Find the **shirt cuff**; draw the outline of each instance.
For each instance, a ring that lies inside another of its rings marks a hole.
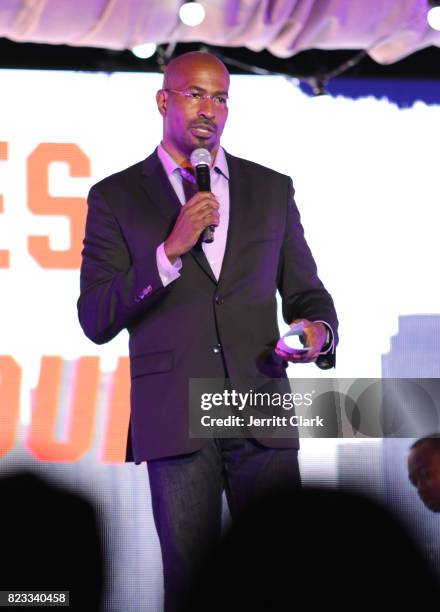
[[[321,350],[320,355],[322,355],[330,353],[334,353],[335,348],[334,345],[334,333],[332,328],[326,321],[318,320],[313,323],[321,323],[325,325],[326,329],[326,340],[324,345]]]
[[[171,263],[166,255],[164,248],[164,243],[162,243],[157,247],[156,254],[156,259],[158,271],[160,277],[164,287],[180,277],[180,271],[182,267],[182,262],[180,257],[177,258],[174,264]]]

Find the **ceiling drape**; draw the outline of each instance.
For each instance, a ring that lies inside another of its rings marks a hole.
[[[211,45],[232,46],[244,46],[255,51],[266,49],[277,57],[288,57],[309,48],[330,49],[367,49],[373,59],[381,63],[392,63],[422,48],[432,45],[440,46],[440,33],[429,28],[426,19],[428,0],[199,0],[206,8],[206,20],[199,27],[189,27],[179,23],[178,12],[181,2],[177,0],[0,0],[0,36],[16,41],[103,47],[114,49],[126,49],[145,42],[163,43],[200,41]]]

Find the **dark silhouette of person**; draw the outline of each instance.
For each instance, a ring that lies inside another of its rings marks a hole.
[[[419,439],[411,446],[408,458],[408,475],[411,482],[416,488],[419,495],[422,501],[427,508],[434,512],[440,512],[440,434],[434,434]]]
[[[300,597],[309,610],[338,609],[348,609],[387,605],[392,609],[408,603],[421,606],[424,601],[435,601],[439,594],[439,586],[432,570],[412,538],[392,514],[368,498],[352,493],[321,489],[302,489],[282,488],[257,502],[233,524],[222,540],[220,546],[201,564],[181,609],[182,612],[220,611],[229,610],[275,611],[292,610],[298,606]]]
[[[58,607],[54,609],[65,609],[86,612],[99,611],[102,599],[104,584],[104,561],[100,530],[94,508],[88,500],[57,485],[52,484],[34,473],[26,471],[5,476],[0,479],[0,538],[1,546],[0,579],[0,591],[69,591],[69,608]]]

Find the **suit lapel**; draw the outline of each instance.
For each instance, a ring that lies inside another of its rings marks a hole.
[[[156,206],[161,214],[167,221],[172,228],[180,211],[181,205],[175,192],[155,151],[144,161],[142,168],[142,179],[141,183],[143,188],[146,192],[152,204]]]
[[[225,283],[228,277],[229,271],[234,268],[236,255],[239,251],[240,243],[243,238],[243,231],[247,224],[246,218],[248,210],[245,202],[249,199],[250,189],[248,177],[245,168],[240,159],[233,156],[225,152],[228,165],[229,175],[229,219],[226,246],[219,281],[219,285]]]
[[[217,284],[217,280],[215,276],[203,250],[201,244],[196,244],[191,250],[190,252],[193,257],[200,266],[215,284]]]
[[[142,187],[146,192],[150,200],[158,209],[162,215],[168,222],[168,234],[170,233],[176,221],[181,208],[181,204],[168,178],[156,151],[154,151],[144,162],[142,168]],[[213,282],[217,284],[217,281],[201,247],[196,245],[190,252],[191,255],[206,274],[210,277]]]

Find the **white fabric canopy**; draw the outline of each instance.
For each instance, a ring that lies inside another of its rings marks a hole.
[[[379,63],[392,63],[419,49],[432,45],[440,46],[440,33],[429,28],[426,19],[428,0],[199,0],[206,8],[206,19],[199,27],[189,27],[180,23],[177,13],[183,1],[175,0],[0,0],[0,36],[17,41],[103,47],[122,50],[146,42],[166,43],[171,41],[182,42],[198,41],[221,46],[244,46],[255,51],[266,49],[277,57],[288,57],[309,48],[332,49],[368,49],[370,56]]]

